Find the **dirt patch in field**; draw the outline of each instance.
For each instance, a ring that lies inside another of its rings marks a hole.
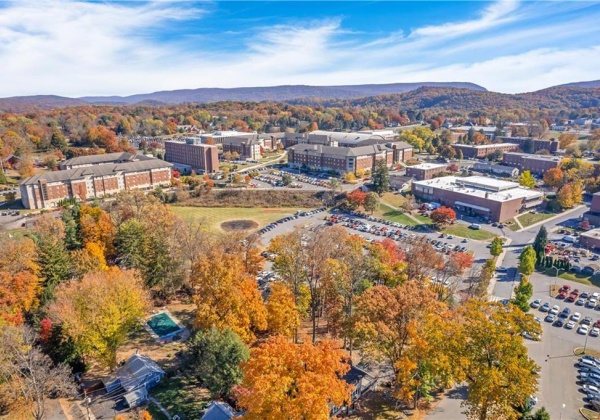
[[[221,223],[220,228],[227,232],[246,230],[250,230],[258,228],[258,223],[252,220],[232,220]]]

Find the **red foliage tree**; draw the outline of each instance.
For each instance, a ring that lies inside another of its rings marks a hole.
[[[448,207],[443,206],[431,212],[431,218],[434,223],[438,226],[445,226],[453,222],[456,218],[456,214],[453,209]]]
[[[359,189],[357,189],[349,193],[347,193],[346,197],[349,205],[353,208],[357,208],[364,205],[367,195],[368,194]]]

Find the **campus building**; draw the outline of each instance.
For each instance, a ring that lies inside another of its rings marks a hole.
[[[203,143],[205,144],[211,140],[216,144],[222,144],[225,139],[232,137],[251,137],[256,136],[256,132],[250,133],[234,131],[216,131],[212,133],[206,133],[202,134],[196,138],[198,143]]]
[[[300,144],[288,148],[288,163],[290,167],[306,168],[325,171],[331,170],[341,173],[346,173],[350,172],[356,174],[358,170],[372,170],[377,160],[383,159],[389,167],[394,164],[395,151],[393,148],[383,145],[378,145],[364,146],[351,148],[304,144]]]
[[[458,154],[459,149],[462,153],[464,158],[484,158],[493,153],[497,151],[506,152],[513,151],[519,149],[519,147],[517,144],[509,143],[497,143],[493,144],[479,145],[455,144],[451,145]]]
[[[499,139],[504,142],[518,144],[523,151],[525,148],[525,144],[531,141],[533,145],[533,153],[537,152],[541,150],[546,150],[552,154],[558,150],[559,142],[555,140],[534,139],[529,137],[500,137]]]
[[[522,187],[517,183],[480,176],[463,177],[447,176],[428,180],[412,182],[412,191],[414,196],[420,199],[432,202],[437,202],[469,215],[481,215],[492,221],[502,222],[516,216],[522,211],[540,205],[543,199],[543,193],[530,189]]]
[[[110,164],[123,163],[154,159],[155,158],[139,154],[134,154],[126,152],[114,152],[116,153],[97,154],[77,157],[66,160],[60,164],[60,169],[65,170],[104,164]]]
[[[593,194],[591,205],[589,210],[583,214],[583,219],[588,221],[592,227],[600,227],[600,192]]]
[[[216,145],[198,144],[191,142],[165,141],[165,159],[179,169],[183,173],[193,170],[199,173],[215,173],[218,169],[218,149]]]
[[[224,138],[221,144],[223,153],[227,152],[239,154],[239,160],[248,160],[246,159],[256,160],[261,159],[261,143],[256,134],[252,136],[230,137]]]
[[[171,163],[156,159],[151,159],[131,162],[93,165],[60,171],[41,173],[33,176],[21,182],[20,190],[24,207],[32,209],[54,208],[61,200],[74,198],[80,200],[105,197],[124,190],[139,189],[153,189],[159,186],[169,186],[171,181]]]
[[[477,162],[473,165],[472,170],[482,172],[503,176],[510,177],[517,177],[519,174],[519,169],[510,166],[494,164],[486,162]]]
[[[418,181],[431,179],[432,178],[439,174],[447,171],[448,165],[444,164],[426,163],[421,164],[412,166],[406,166],[406,175],[413,178]]]
[[[503,164],[511,167],[518,168],[521,172],[525,171],[529,171],[533,174],[543,176],[544,173],[551,169],[560,167],[561,157],[542,155],[535,155],[524,153],[508,152],[503,154]]]

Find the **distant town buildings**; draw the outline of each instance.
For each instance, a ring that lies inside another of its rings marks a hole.
[[[197,144],[192,141],[183,142],[179,141],[165,141],[165,159],[170,162],[183,173],[188,173],[192,170],[198,173],[215,173],[218,169],[218,149],[216,145],[201,144]]]
[[[422,164],[411,166],[406,166],[406,175],[411,177],[418,181],[431,179],[432,178],[439,174],[447,171],[448,165],[446,164],[422,163]]]
[[[468,215],[480,215],[492,221],[502,222],[516,216],[522,211],[539,205],[543,199],[543,193],[522,187],[518,183],[478,176],[474,176],[461,178],[453,176],[447,176],[421,181],[415,181],[412,185],[412,191],[415,197],[427,201],[440,203],[453,208]]]
[[[99,198],[115,194],[123,190],[140,189],[152,189],[158,186],[169,186],[171,179],[171,164],[157,159],[146,159],[135,161],[130,161],[122,163],[101,163],[88,165],[60,171],[41,173],[33,176],[21,182],[20,189],[23,205],[30,209],[42,209],[56,207],[61,200],[75,198],[82,201],[93,198]]]
[[[501,137],[498,139],[506,143],[511,143],[518,144],[520,148],[524,151],[526,151],[527,143],[531,143],[533,148],[532,152],[534,153],[543,150],[547,150],[551,154],[557,151],[559,146],[559,142],[555,140],[551,140],[537,139],[526,137]]]

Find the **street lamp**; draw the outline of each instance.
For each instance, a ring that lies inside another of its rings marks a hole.
[[[561,408],[560,419],[561,420],[562,420],[562,417],[563,411],[566,406],[567,405],[563,403]]]

